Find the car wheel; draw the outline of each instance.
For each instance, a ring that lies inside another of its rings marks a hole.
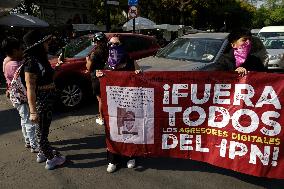
[[[64,107],[69,108],[73,108],[78,106],[82,103],[84,94],[83,91],[83,87],[81,86],[77,83],[68,83],[61,88],[60,93],[60,100]]]

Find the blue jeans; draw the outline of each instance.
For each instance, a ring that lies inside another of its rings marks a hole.
[[[24,138],[26,144],[30,144],[31,148],[38,148],[38,144],[36,138],[35,132],[35,128],[36,124],[32,123],[29,118],[29,108],[27,103],[22,103],[24,104],[16,105],[16,109],[17,109],[21,118],[21,123],[22,131]]]

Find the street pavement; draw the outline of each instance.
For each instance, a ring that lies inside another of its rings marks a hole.
[[[44,163],[36,163],[36,154],[31,153],[28,149],[24,148],[24,144],[20,127],[20,120],[16,110],[10,104],[4,94],[3,87],[0,92],[0,189],[18,188],[23,189],[71,189],[76,188],[89,189],[94,188],[105,189],[149,189],[231,189],[260,189],[264,188],[279,189],[284,189],[284,180],[268,179],[255,177],[220,168],[204,163],[190,160],[163,158],[139,158],[137,167],[133,169],[127,169],[124,164],[115,172],[111,174],[106,172],[106,153],[104,127],[96,125],[95,120],[97,113],[97,107],[96,103],[89,103],[77,110],[65,112],[59,110],[55,112],[53,121],[51,125],[50,134],[49,138],[52,145],[58,149],[61,153],[67,157],[67,161],[64,166],[58,168],[50,171],[44,169]]]

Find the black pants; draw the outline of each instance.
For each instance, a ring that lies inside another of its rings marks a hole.
[[[127,163],[127,161],[131,160],[132,159],[136,159],[133,157],[124,156],[117,154],[113,153],[107,150],[107,159],[108,163],[116,164]]]
[[[98,78],[96,77],[92,77],[92,84],[93,94],[96,96],[100,96],[100,83]]]
[[[54,152],[52,147],[50,146],[48,138],[50,125],[51,125],[53,108],[53,103],[54,99],[51,95],[45,94],[41,94],[37,100],[37,109],[39,116],[39,123],[36,127],[36,134],[39,146],[39,150],[44,154],[47,159],[52,159],[56,153],[57,154],[59,153],[55,151]]]

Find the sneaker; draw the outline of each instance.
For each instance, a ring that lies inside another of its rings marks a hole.
[[[135,159],[132,159],[128,161],[127,164],[127,168],[134,168],[136,164],[135,161]]]
[[[101,118],[97,118],[96,120],[96,124],[97,123],[100,125],[104,125],[104,120]]]
[[[111,163],[109,163],[107,168],[107,172],[110,173],[114,172],[116,169],[116,165]]]
[[[31,148],[30,143],[26,143],[25,146],[25,148]]]
[[[63,156],[54,156],[54,158],[50,160],[47,160],[46,162],[45,169],[51,170],[55,168],[55,167],[63,164],[66,160],[67,159]]]
[[[43,153],[39,153],[38,152],[36,161],[39,163],[45,162],[47,159]]]
[[[30,151],[32,152],[30,153],[38,153],[39,151],[39,149],[38,148],[34,148],[32,147]]]

